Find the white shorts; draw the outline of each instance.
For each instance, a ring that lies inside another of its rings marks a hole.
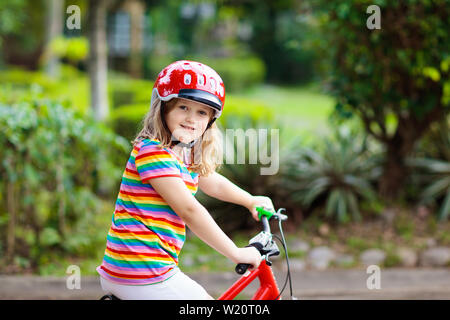
[[[112,294],[122,300],[203,300],[212,299],[203,287],[183,273],[178,267],[176,273],[168,279],[158,283],[146,285],[125,285],[115,283],[100,277],[100,280],[103,291],[108,294]]]

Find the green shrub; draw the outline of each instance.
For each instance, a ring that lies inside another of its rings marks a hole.
[[[59,78],[52,78],[48,76],[43,72],[39,71],[30,71],[14,68],[0,72],[0,85],[9,88],[8,96],[3,99],[12,99],[11,101],[18,99],[22,96],[28,94],[29,90],[39,91],[49,99],[56,99],[60,101],[71,105],[78,110],[85,113],[89,107],[89,81],[87,75],[68,65],[61,65],[61,74]]]
[[[60,58],[65,58],[73,63],[86,59],[89,49],[89,45],[88,40],[84,37],[73,37],[69,38],[63,37],[56,37],[50,44],[50,51]]]
[[[68,103],[79,110],[85,112],[89,110],[90,103],[89,99],[90,93],[88,75],[69,65],[62,64],[61,67],[61,73],[59,78],[52,78],[40,71],[29,71],[16,68],[7,70],[0,73],[0,85],[9,87],[20,96],[22,91],[30,90],[34,87],[39,89],[46,97]],[[108,97],[111,110],[124,105],[135,104],[150,104],[153,82],[145,80],[133,79],[118,73],[110,72],[108,78]],[[10,91],[8,97],[13,96]]]
[[[91,118],[55,100],[45,99],[37,92],[27,92],[14,102],[4,92],[0,92],[0,160],[0,188],[2,195],[9,195],[0,198],[0,229],[0,238],[7,246],[1,250],[7,253],[8,261],[13,261],[16,254],[29,259],[35,265],[47,254],[55,251],[76,254],[80,252],[93,252],[97,251],[98,239],[92,235],[96,232],[97,216],[103,212],[102,198],[115,198],[123,169],[123,160],[130,151],[129,143],[102,124],[97,123]],[[27,243],[21,247],[20,253],[15,250],[14,244]]]

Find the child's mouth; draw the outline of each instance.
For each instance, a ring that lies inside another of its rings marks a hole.
[[[194,131],[195,129],[194,128],[182,125],[179,125],[182,127],[187,130],[189,130]]]

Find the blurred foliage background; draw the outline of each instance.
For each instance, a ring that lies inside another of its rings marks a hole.
[[[131,141],[139,130],[149,105],[153,82],[160,70],[171,62],[180,59],[198,60],[213,67],[224,79],[227,92],[225,111],[219,122],[220,129],[255,128],[280,129],[280,169],[276,175],[260,175],[261,164],[224,164],[221,173],[252,194],[270,196],[276,207],[285,207],[290,217],[290,232],[312,223],[326,223],[336,227],[352,223],[366,224],[382,217],[388,208],[399,207],[413,218],[419,208],[425,208],[432,225],[447,227],[450,214],[450,132],[449,128],[450,8],[447,1],[407,0],[400,2],[380,0],[307,1],[293,0],[270,1],[236,0],[209,1],[111,0],[92,1],[86,0],[0,0],[0,248],[1,272],[36,272],[42,274],[64,273],[62,266],[75,259],[88,274],[100,263],[122,173],[131,149]],[[245,208],[210,199],[199,190],[198,197],[228,233],[257,228]],[[381,8],[381,29],[368,29],[366,8],[373,3]],[[67,10],[74,4],[80,11]]]

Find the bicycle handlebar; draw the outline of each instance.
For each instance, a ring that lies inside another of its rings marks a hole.
[[[287,219],[286,215],[279,213],[285,209],[280,209],[276,212],[273,212],[262,209],[264,208],[256,207],[259,214],[260,219],[263,226],[263,234],[271,236],[271,231],[269,221],[269,219],[274,218],[283,221]],[[251,264],[240,263],[236,265],[235,270],[238,274],[244,274],[251,265]],[[254,242],[245,247],[249,247],[254,246],[262,255],[269,252],[264,252],[264,247],[267,243],[261,243],[258,241]]]

